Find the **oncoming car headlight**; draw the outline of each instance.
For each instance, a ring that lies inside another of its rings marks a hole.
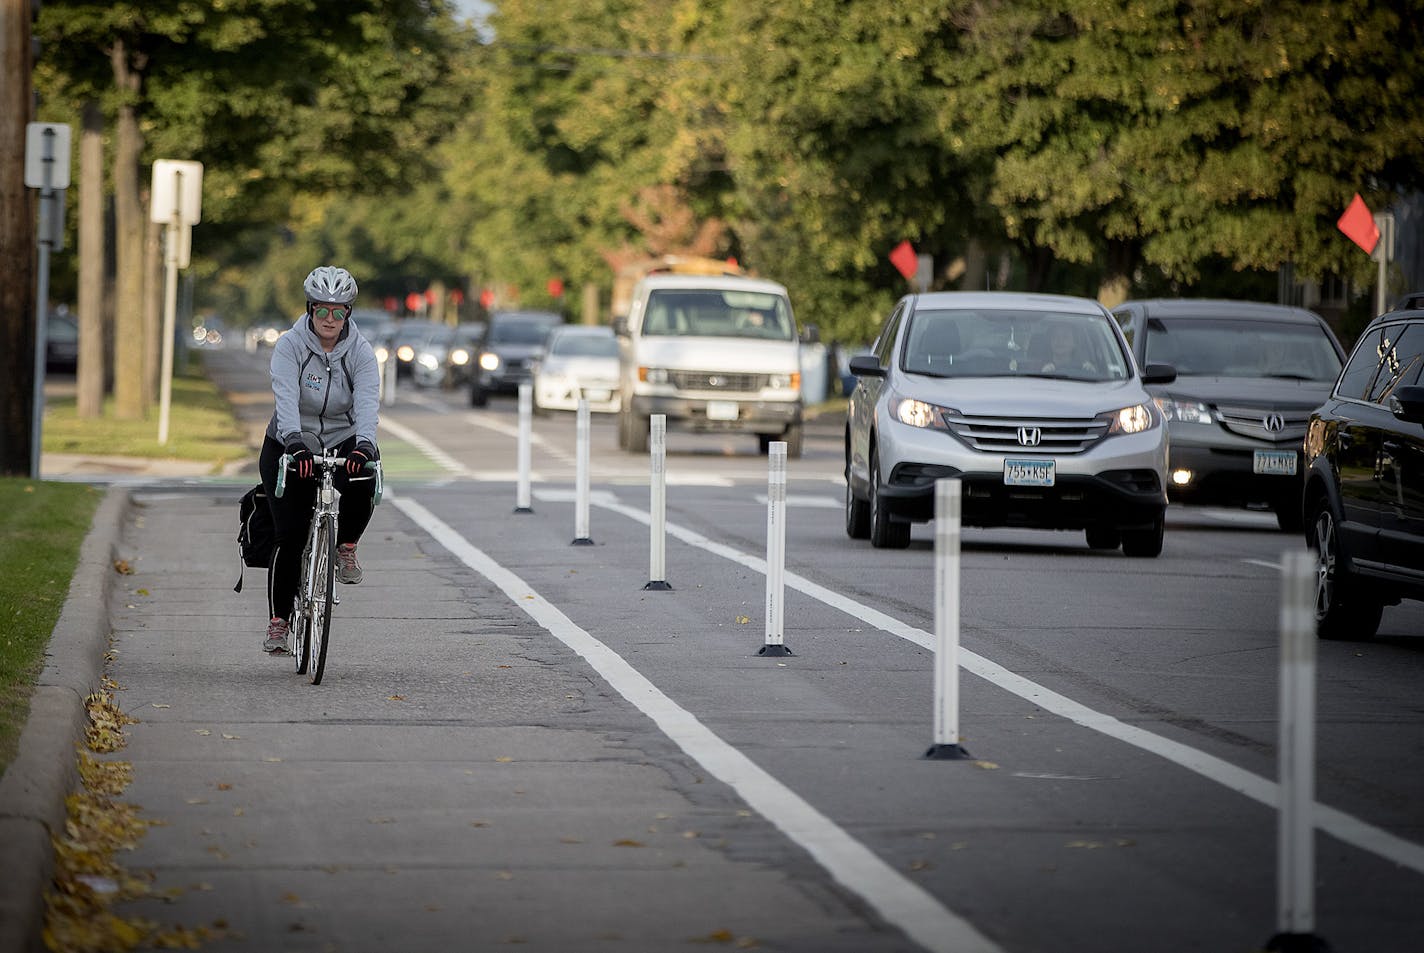
[[[909,426],[942,430],[948,430],[943,418],[944,414],[956,414],[957,412],[947,408],[910,398],[896,398],[891,403],[891,412],[895,419]]]
[[[801,381],[801,376],[799,372],[791,372],[786,374],[773,374],[768,377],[768,386],[773,389],[800,389]]]
[[[384,363],[390,357],[388,347],[381,345],[373,349],[378,362]]]
[[[1108,429],[1106,435],[1141,433],[1156,426],[1159,418],[1146,404],[1140,404],[1099,414],[1097,419],[1108,422]]]
[[[470,354],[466,349],[458,348],[451,352],[449,357],[452,364],[462,366],[468,363],[470,359]]]
[[[396,352],[398,359],[404,362],[410,362],[414,356],[414,349],[409,345],[401,345]]]
[[[419,355],[417,362],[423,367],[429,370],[433,370],[437,369],[439,365],[439,361],[436,355],[426,352]]]
[[[1154,401],[1166,420],[1209,425],[1213,423],[1211,412],[1207,405],[1199,401],[1173,398],[1169,396],[1156,397]]]
[[[480,367],[487,371],[493,371],[499,368],[500,364],[500,360],[498,355],[492,352],[485,352],[480,354],[479,359],[479,363]]]

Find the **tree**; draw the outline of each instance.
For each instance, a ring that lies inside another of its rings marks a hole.
[[[30,6],[28,0],[0,0],[0,260],[6,263],[5,281],[0,281],[0,379],[0,474],[29,475],[31,467],[35,339],[34,330],[35,238],[32,200],[24,182],[26,124],[31,115]]]

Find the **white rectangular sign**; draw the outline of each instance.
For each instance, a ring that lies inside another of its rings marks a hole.
[[[152,172],[152,185],[150,207],[150,218],[152,222],[168,224],[177,213],[181,224],[191,226],[199,223],[201,219],[201,206],[203,167],[202,163],[195,161],[159,159],[155,161]]]
[[[70,184],[70,154],[71,132],[68,124],[38,123],[28,123],[26,127],[25,170],[25,186],[32,188],[67,189]]]

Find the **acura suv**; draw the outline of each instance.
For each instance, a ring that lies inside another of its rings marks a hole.
[[[1084,298],[1036,294],[969,292],[908,295],[897,303],[869,354],[853,357],[850,366],[858,381],[849,401],[845,438],[846,532],[879,548],[908,546],[911,523],[933,519],[934,482],[942,477],[961,479],[963,524],[1083,531],[1090,547],[1150,558],[1161,554],[1166,504],[1167,427],[1144,383],[1170,383],[1175,373],[1169,365],[1149,365],[1141,376],[1119,328],[1101,304]]]
[[[1125,302],[1113,311],[1139,363],[1170,363],[1178,373],[1174,383],[1147,387],[1166,420],[1170,436],[1168,496],[1174,503],[1266,507],[1274,512],[1280,530],[1297,533],[1302,527],[1301,497],[1303,477],[1299,452],[1309,414],[1327,397],[1343,363],[1344,350],[1323,318],[1306,309],[1245,301],[1191,299],[1155,299]]]
[[[1368,640],[1378,631],[1384,606],[1398,604],[1403,598],[1424,599],[1424,376],[1424,310],[1388,312],[1371,323],[1360,338],[1328,398],[1310,417],[1304,441],[1306,541],[1317,557],[1315,616],[1320,637]]]

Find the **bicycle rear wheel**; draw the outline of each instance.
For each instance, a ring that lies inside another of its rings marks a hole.
[[[334,589],[335,565],[335,521],[323,519],[315,537],[316,554],[310,565],[314,566],[313,588],[307,644],[309,648],[311,685],[320,684],[323,675],[328,650]]]
[[[289,639],[293,640],[290,646],[295,665],[295,671],[299,674],[307,674],[311,656],[311,644],[308,633],[314,599],[312,579],[316,579],[312,556],[316,533],[312,532],[308,536],[301,563],[301,572],[297,591],[294,600]]]

